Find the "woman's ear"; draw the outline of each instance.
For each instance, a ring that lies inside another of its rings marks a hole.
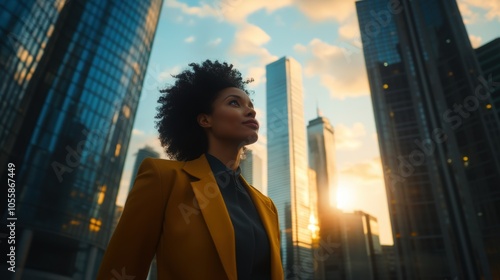
[[[211,120],[209,115],[208,114],[200,113],[197,117],[197,121],[200,126],[204,128],[208,128],[211,127]]]

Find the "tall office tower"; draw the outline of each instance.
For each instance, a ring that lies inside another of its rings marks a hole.
[[[245,158],[240,162],[241,172],[242,175],[248,183],[256,188],[263,193],[267,194],[266,186],[268,182],[264,182],[264,162],[262,154],[252,148],[246,151]]]
[[[314,254],[315,252],[318,256],[318,252],[320,251],[320,242],[319,227],[317,213],[317,208],[318,196],[316,182],[317,182],[316,175],[316,171],[308,167],[308,176],[309,192],[310,206],[311,212],[309,220],[309,225],[308,227],[311,233],[312,240],[313,262],[314,272],[313,279],[318,280],[324,279],[324,264],[323,259],[318,259]]]
[[[317,188],[318,196],[318,209],[320,220],[320,227],[322,222],[322,214],[325,213],[330,212],[332,208],[336,207],[336,192],[337,180],[335,162],[335,151],[334,130],[328,119],[322,116],[321,117],[318,111],[318,117],[310,121],[307,127],[309,153],[309,164],[312,169],[316,171]]]
[[[500,146],[500,127],[495,125],[497,118],[500,119],[500,86],[497,86],[500,82],[500,38],[496,38],[480,47],[475,50],[478,61],[483,72],[484,77],[487,81],[491,79],[491,81],[498,84],[490,89],[493,89],[490,93],[492,100],[492,104],[488,103],[485,105],[487,110],[486,119],[493,135],[494,135],[494,143]]]
[[[286,278],[291,277],[300,277],[300,279],[312,279],[314,270],[312,259],[312,245],[311,232],[308,227],[311,213],[310,206],[308,180],[307,147],[304,116],[301,67],[297,61],[289,57],[284,57],[266,66],[267,121],[268,159],[268,195],[275,203],[278,211],[281,231],[281,238],[282,260]]]
[[[403,279],[442,279],[446,278],[485,279],[500,279],[499,245],[500,233],[498,207],[500,200],[498,185],[500,181],[500,169],[498,144],[494,142],[485,119],[486,105],[492,101],[485,92],[493,86],[485,81],[465,29],[456,1],[432,0],[409,1],[365,0],[356,3],[366,66],[371,91],[390,212],[394,235],[394,240]]]
[[[160,154],[157,152],[151,147],[147,145],[143,148],[138,150],[136,154],[136,158],[130,181],[129,193],[130,192],[134,184],[135,179],[137,175],[139,167],[144,159],[149,157],[154,158],[160,158]]]
[[[2,252],[7,252],[5,246],[15,246],[15,274],[8,271],[4,253],[0,265],[0,279],[94,279],[112,231],[116,197],[141,90],[162,5],[162,0],[134,1],[100,1],[96,0],[46,1],[0,1],[0,36],[5,39],[0,42],[0,162],[0,178],[7,183],[7,163],[15,164],[15,211],[11,213],[5,204],[1,203],[2,224],[14,214],[16,220],[16,245],[1,242]],[[6,228],[4,224],[0,230],[4,234]],[[7,188],[3,188],[5,197]]]
[[[245,179],[250,184],[256,188],[263,193],[267,195],[267,143],[266,138],[261,137],[257,142],[251,145],[247,146],[247,150],[244,158],[240,163],[242,174]]]
[[[384,265],[382,254],[382,249],[380,243],[378,225],[377,219],[367,213],[360,211],[356,211],[353,213],[343,213],[339,214],[340,218],[342,242],[343,258],[343,263],[345,271],[345,279],[350,280],[363,279],[370,280],[381,279],[381,269]]]
[[[318,112],[318,117],[310,121],[307,127],[309,153],[309,165],[316,173],[316,181],[315,183],[317,195],[317,208],[320,240],[326,241],[330,244],[338,244],[329,249],[328,257],[319,262],[318,270],[323,270],[318,279],[343,279],[342,252],[341,248],[339,216],[336,206],[336,190],[337,180],[335,162],[335,153],[334,130],[328,119],[320,115],[319,109]]]
[[[381,279],[390,280],[399,280],[397,265],[398,265],[397,258],[393,245],[382,245],[382,254],[385,266],[385,271],[386,273],[384,277],[381,277]]]

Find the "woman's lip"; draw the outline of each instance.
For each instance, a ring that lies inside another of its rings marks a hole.
[[[244,122],[243,124],[247,126],[251,127],[255,129],[259,129],[259,127],[258,123],[254,122]]]

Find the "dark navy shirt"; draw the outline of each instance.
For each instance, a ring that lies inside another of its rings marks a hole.
[[[239,178],[241,171],[240,167],[235,171],[227,167],[217,158],[207,153],[206,156],[218,185],[226,206],[233,225],[235,235],[236,259],[238,280],[252,280],[257,279],[262,280],[271,279],[270,262],[270,246],[267,234],[257,211],[250,196],[243,185]]]

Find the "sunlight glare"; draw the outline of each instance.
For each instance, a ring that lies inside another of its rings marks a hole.
[[[344,185],[339,185],[339,186],[337,190],[337,208],[343,210],[352,210],[353,206],[353,196],[352,191],[348,186]]]

